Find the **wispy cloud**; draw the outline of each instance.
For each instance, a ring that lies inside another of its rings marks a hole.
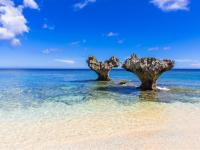
[[[185,58],[183,59],[175,59],[175,61],[178,65],[182,66],[186,66],[194,68],[200,68],[200,60],[196,59],[189,59]]]
[[[147,49],[149,50],[147,51],[157,51],[161,48],[157,47],[151,47]]]
[[[89,4],[96,3],[96,0],[84,0],[84,1],[74,4],[74,8],[75,10],[79,10],[83,9],[89,5]]]
[[[199,62],[199,60],[191,59],[175,59],[176,62],[181,63],[187,63],[194,64]]]
[[[20,46],[21,44],[20,40],[16,38],[15,38],[11,41],[11,45],[14,46]]]
[[[53,25],[49,25],[45,23],[46,24],[43,24],[42,28],[45,29],[50,30],[54,30],[55,28],[55,26]]]
[[[49,54],[60,50],[56,48],[46,48],[48,49],[44,49],[42,52],[42,53],[47,54]]]
[[[148,48],[148,51],[164,51],[162,50],[166,51],[171,50],[171,47],[167,46],[165,47],[152,47]]]
[[[70,45],[74,46],[75,45],[79,45],[80,43],[80,41],[73,41],[75,42],[71,42]]]
[[[191,64],[191,66],[196,68],[200,68],[200,62],[198,63]]]
[[[84,44],[88,41],[84,40],[79,40],[81,41],[74,41],[69,44],[73,46],[74,46],[82,44]]]
[[[151,4],[152,3],[159,8],[164,11],[169,11],[184,10],[189,10],[188,6],[189,4],[189,0],[151,0]]]
[[[34,4],[32,3],[37,4],[34,0],[24,0],[24,4],[23,5],[15,6],[15,5],[14,1],[8,0],[0,0],[0,40],[6,40],[10,42],[12,44],[10,45],[17,46],[21,44],[21,43],[18,37],[24,33],[25,33],[29,32],[29,28],[27,25],[27,21],[23,13],[24,8],[28,7],[33,9],[37,9],[38,8],[38,4],[37,7],[32,5]]]
[[[165,46],[167,47],[163,47],[163,50],[167,50],[165,51],[170,50],[173,49],[169,46]]]
[[[121,38],[119,33],[115,32],[109,32],[105,34],[102,35],[107,38],[111,38],[117,41],[116,42],[116,43],[121,44],[125,43],[124,42],[123,38]]]
[[[74,60],[66,59],[55,59],[54,61],[67,64],[71,65],[75,64],[75,61]]]
[[[123,44],[124,42],[124,40],[118,40],[117,43],[119,44]]]
[[[118,33],[114,32],[110,32],[105,35],[108,37],[115,37],[119,35]]]

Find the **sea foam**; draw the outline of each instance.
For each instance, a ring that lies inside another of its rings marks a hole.
[[[163,91],[170,91],[170,89],[166,87],[161,87],[157,86],[157,89]]]

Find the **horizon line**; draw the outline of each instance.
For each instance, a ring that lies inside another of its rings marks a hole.
[[[1,68],[0,66],[0,70],[92,70],[89,68],[55,68],[51,67],[53,68],[49,67],[3,67]],[[200,70],[200,68],[174,68],[171,70]],[[111,70],[125,70],[122,68],[114,68]]]

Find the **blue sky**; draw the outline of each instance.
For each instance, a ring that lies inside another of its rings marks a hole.
[[[95,55],[99,60],[103,60],[114,55],[120,58],[122,62],[134,52],[140,57],[151,56],[162,58],[168,58],[176,60],[176,68],[200,68],[200,1],[196,0],[58,0],[0,0],[0,67],[12,68],[16,67],[21,68],[87,68],[86,60],[89,55]]]

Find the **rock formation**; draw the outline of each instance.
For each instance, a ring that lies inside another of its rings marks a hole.
[[[97,61],[96,57],[92,56],[90,56],[87,61],[88,65],[90,68],[92,70],[96,72],[98,76],[98,79],[96,80],[101,81],[110,81],[109,73],[113,67],[118,67],[120,64],[119,58],[118,60],[115,56],[114,58],[114,56],[110,58],[111,59],[104,61],[106,62],[101,62]]]
[[[135,73],[139,78],[141,82],[141,87],[140,85],[141,90],[155,90],[156,88],[156,82],[160,75],[166,71],[171,70],[174,66],[175,62],[171,60],[161,60],[154,58],[143,58],[139,59],[134,53],[130,58],[126,60],[122,67],[127,71]]]
[[[125,80],[121,80],[119,83],[119,85],[125,85],[129,82]]]

